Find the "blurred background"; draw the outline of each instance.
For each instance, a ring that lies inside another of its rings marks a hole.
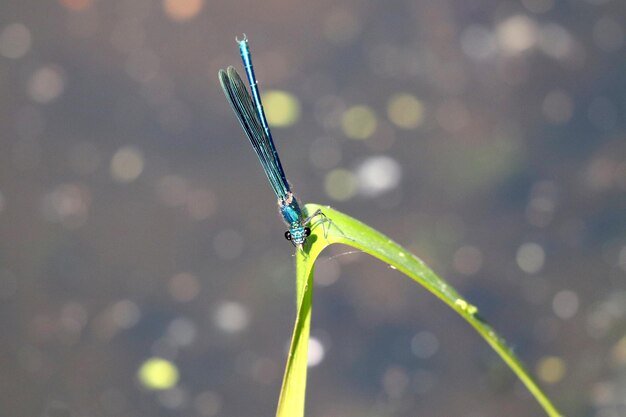
[[[472,302],[512,346],[566,416],[626,417],[626,3],[616,0],[323,1],[95,0],[20,0],[0,3],[0,413],[4,416],[86,417],[167,416],[273,416],[295,313],[293,246],[283,238],[284,230],[273,193],[220,88],[216,71],[231,64],[242,70],[235,37],[247,33],[268,114],[287,175],[302,201],[328,204],[366,222],[412,250]],[[319,262],[313,313],[307,417],[461,416],[465,417],[540,416],[544,413],[499,358],[462,319],[408,278],[363,254],[337,246]]]

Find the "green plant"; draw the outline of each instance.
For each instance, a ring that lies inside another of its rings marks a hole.
[[[362,223],[329,207],[309,204],[304,209],[311,214],[320,208],[329,221],[325,221],[324,227],[320,224],[323,220],[316,219],[316,224],[303,249],[297,251],[296,260],[297,284],[297,314],[277,410],[277,417],[302,417],[304,413],[307,367],[307,359],[313,286],[314,266],[315,261],[324,248],[335,243],[341,243],[361,250],[392,266],[423,286],[443,301],[473,326],[476,330],[499,355],[525,385],[550,417],[562,416],[534,381],[519,359],[489,325],[482,320],[478,314],[478,309],[459,295],[457,291],[440,278],[418,258],[385,236]]]

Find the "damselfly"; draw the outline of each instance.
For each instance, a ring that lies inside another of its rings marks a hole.
[[[259,159],[272,188],[278,199],[278,204],[280,212],[288,226],[284,237],[300,249],[312,231],[308,225],[313,217],[324,214],[319,210],[306,218],[288,183],[272,138],[259,93],[258,84],[253,68],[251,54],[245,34],[242,40],[237,39],[246,74],[250,85],[251,95],[235,69],[231,65],[225,70],[219,70],[219,79],[224,92]]]

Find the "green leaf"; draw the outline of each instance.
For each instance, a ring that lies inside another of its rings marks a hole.
[[[306,213],[313,213],[320,209],[325,216],[316,216],[312,222],[313,231],[302,250],[297,250],[296,257],[297,287],[297,315],[277,410],[276,417],[303,417],[306,386],[307,361],[313,287],[314,263],[323,249],[334,243],[341,243],[361,250],[392,266],[423,286],[440,299],[472,325],[476,330],[499,355],[524,384],[550,417],[561,417],[561,415],[535,382],[521,362],[503,340],[478,314],[478,309],[460,296],[458,292],[437,275],[418,258],[387,237],[355,219],[328,207],[311,204],[305,206]]]

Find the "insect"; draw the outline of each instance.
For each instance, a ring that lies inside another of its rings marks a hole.
[[[225,70],[219,70],[219,79],[223,90],[232,108],[254,149],[271,186],[277,197],[280,212],[289,229],[283,235],[296,247],[301,249],[307,238],[311,233],[311,229],[308,225],[313,218],[319,215],[326,217],[319,209],[311,215],[306,217],[290,187],[280,161],[263,108],[258,87],[258,82],[255,75],[247,37],[244,35],[242,40],[237,39],[246,74],[249,82],[251,95],[234,67],[230,66]]]

